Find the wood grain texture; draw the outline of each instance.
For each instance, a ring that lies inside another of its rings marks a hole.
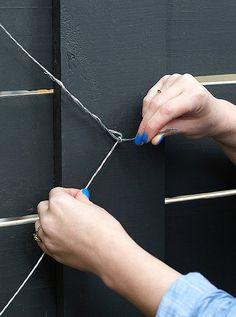
[[[110,1],[63,1],[61,3],[61,37],[62,63],[61,67],[62,79],[75,95],[79,96],[89,109],[101,117],[109,127],[122,131],[125,137],[134,137],[140,118],[142,99],[150,85],[159,77],[165,73],[166,62],[165,45],[165,1],[128,1],[124,2]],[[134,239],[150,252],[163,258],[164,254],[164,164],[163,147],[157,148],[147,145],[138,149],[133,143],[120,144],[91,186],[91,199],[106,209],[119,219]],[[64,186],[83,187],[92,175],[114,143],[91,118],[85,115],[62,95],[62,180]],[[64,269],[65,316],[141,316],[132,306],[106,288],[95,277],[68,269]]]
[[[37,59],[47,68],[50,70],[52,69],[52,27],[51,18],[52,14],[51,5],[51,0],[36,1],[28,0],[21,1],[13,0],[1,0],[0,7],[0,21],[19,42]],[[0,33],[0,40],[1,44],[0,57],[0,68],[2,73],[4,73],[4,80],[0,80],[0,91],[5,90],[33,89],[46,88],[51,88],[52,84],[38,67],[31,62],[10,40],[1,30]]]
[[[204,274],[220,287],[236,295],[235,282],[235,254],[234,241],[235,231],[232,225],[235,221],[235,198],[223,198],[209,201],[175,204],[166,207],[166,258],[169,263],[184,273],[197,270]],[[168,7],[168,33],[167,40],[168,60],[167,65],[168,73],[178,72],[183,73],[187,72],[196,75],[235,73],[236,28],[235,12],[236,8],[235,1],[229,0],[225,2],[219,1],[181,1],[170,0]],[[188,140],[179,136],[169,138],[166,142],[166,196],[170,196],[236,188],[235,167],[224,155],[212,140]],[[226,99],[236,104],[235,85],[208,88],[218,98]]]

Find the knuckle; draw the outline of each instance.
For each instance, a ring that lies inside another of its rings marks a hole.
[[[147,95],[143,98],[143,104],[146,105],[149,103],[150,99]]]
[[[170,104],[172,103],[169,103],[165,105],[160,108],[160,114],[164,116],[171,117],[172,114],[174,109],[172,105]]]
[[[164,80],[168,79],[171,75],[170,74],[166,74],[166,75],[162,77],[162,80]]]
[[[43,202],[42,200],[41,202],[39,202],[37,206],[37,210],[40,211],[42,208],[44,203]]]
[[[188,82],[193,80],[194,78],[191,74],[187,73],[186,72],[183,76],[182,74],[182,78],[183,80]]]
[[[51,189],[49,193],[50,196],[52,196],[58,192],[61,188],[60,187],[56,187],[52,189]]]
[[[171,75],[171,79],[172,78],[174,79],[180,77],[181,75],[179,73],[175,73]]]
[[[37,210],[39,214],[43,212],[43,211],[47,209],[48,205],[48,201],[41,201],[37,206]]]
[[[156,103],[154,102],[153,101],[150,105],[150,109],[153,113],[154,112],[156,111],[158,107]]]
[[[154,130],[156,125],[156,121],[153,119],[152,119],[148,121],[147,124],[147,129],[152,132],[152,130]]]
[[[206,90],[202,85],[198,85],[198,87],[196,87],[195,92],[195,94],[197,98],[202,100],[203,99],[206,97]]]
[[[156,99],[150,103],[150,107],[151,111],[155,112],[162,104],[162,102],[161,98],[157,98],[159,99]]]

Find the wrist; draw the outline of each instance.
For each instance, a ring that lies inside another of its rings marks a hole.
[[[144,250],[139,246],[127,235],[115,242],[112,251],[107,259],[103,272],[101,277],[105,285],[129,301],[148,316],[155,316],[158,307],[163,296],[171,285],[180,275],[180,274],[163,263]]]
[[[222,99],[217,99],[215,110],[213,116],[217,119],[213,121],[215,125],[211,136],[215,139],[214,140],[220,143],[228,143],[233,136],[235,139],[236,133],[236,108],[234,105],[227,101]]]

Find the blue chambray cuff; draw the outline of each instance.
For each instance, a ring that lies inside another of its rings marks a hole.
[[[211,309],[211,312],[215,311],[217,313],[215,309],[212,309],[212,302],[214,305],[214,300],[220,297],[221,302],[219,304],[219,300],[216,300],[218,305],[223,303],[227,310],[230,305],[232,308],[232,296],[231,296],[224,292],[219,290],[214,286],[205,278],[201,274],[197,273],[190,273],[186,275],[181,277],[172,285],[164,296],[160,304],[156,317],[181,317],[216,316],[212,314],[204,314]],[[217,305],[217,310],[219,307]]]

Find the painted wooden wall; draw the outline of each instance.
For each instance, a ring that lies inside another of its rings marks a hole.
[[[212,200],[177,204],[166,206],[166,258],[169,263],[184,273],[191,271],[200,271],[218,286],[236,295],[235,277],[236,279],[235,236],[234,225],[236,221],[236,215],[235,211],[236,201],[235,197]],[[236,22],[235,18],[236,6],[235,1],[180,1],[170,0],[168,4],[167,51],[167,73],[191,73],[196,76],[205,75],[235,73],[236,58],[235,54],[236,44]],[[232,189],[236,187],[236,177],[235,167],[224,155],[212,140],[188,140],[178,136],[170,138],[166,143],[166,197],[179,195],[214,191],[219,190]],[[228,86],[224,85],[216,87],[211,87],[210,91],[219,98],[224,98],[236,104],[236,92],[235,85]]]
[[[140,118],[142,97],[155,79],[165,73],[166,62],[165,39],[163,35],[165,31],[165,1],[134,1],[121,2],[117,1],[67,1],[61,1],[61,54],[62,58],[61,69],[62,79],[75,95],[79,96],[89,109],[101,117],[108,126],[123,132],[126,137],[134,137]],[[120,221],[135,240],[155,255],[164,259],[164,147],[156,148],[149,145],[142,148],[136,146],[132,143],[126,143],[119,146],[95,180],[91,187],[91,199],[108,210]],[[101,128],[62,95],[62,185],[67,186],[83,187],[92,175],[114,142]],[[103,316],[142,316],[131,305],[106,288],[93,275],[81,274],[65,267],[64,272],[64,316]]]
[[[1,129],[0,140],[1,153],[0,158],[0,217],[20,216],[33,213],[39,201],[47,198],[49,189],[53,187],[54,183],[53,144],[53,98],[49,95],[40,96],[8,97],[0,97],[0,125]],[[28,50],[48,68],[52,70],[52,6],[50,0],[0,0],[0,21]],[[17,227],[1,228],[0,233],[0,311],[10,298],[35,264],[41,253],[32,237],[34,230],[33,224]],[[55,263],[47,257],[40,267],[14,302],[5,313],[5,316],[56,316],[56,287]],[[9,91],[49,88],[53,86],[38,69],[35,65],[28,60],[0,30],[0,91]]]
[[[176,72],[200,75],[235,72],[235,1],[185,1],[167,0],[106,1],[56,0],[52,3],[48,0],[2,1],[0,5],[0,22],[45,66],[59,75],[70,90],[84,102],[86,106],[102,118],[109,127],[122,131],[125,136],[134,136],[140,119],[142,99],[150,87],[164,74]],[[91,187],[92,200],[107,209],[118,218],[136,241],[153,254],[173,265],[183,273],[196,270],[203,273],[219,286],[235,294],[235,246],[234,242],[235,198],[226,198],[213,201],[193,202],[164,206],[164,197],[231,188],[235,187],[235,169],[211,140],[191,141],[178,136],[169,138],[165,144],[155,148],[149,145],[139,148],[130,143],[120,145],[95,180]],[[87,182],[113,144],[112,140],[84,113],[56,89],[56,97],[49,96],[0,97],[1,154],[0,159],[0,218],[32,213],[40,200],[45,199],[50,188],[56,185],[83,187]],[[135,308],[103,286],[101,282],[91,275],[58,266],[47,257],[4,316],[83,316],[143,316]],[[33,225],[0,229],[0,308],[4,305],[36,262],[40,252],[32,238]],[[26,89],[53,88],[52,84],[0,31],[0,91]],[[236,102],[235,86],[222,86],[210,88],[217,96]]]

